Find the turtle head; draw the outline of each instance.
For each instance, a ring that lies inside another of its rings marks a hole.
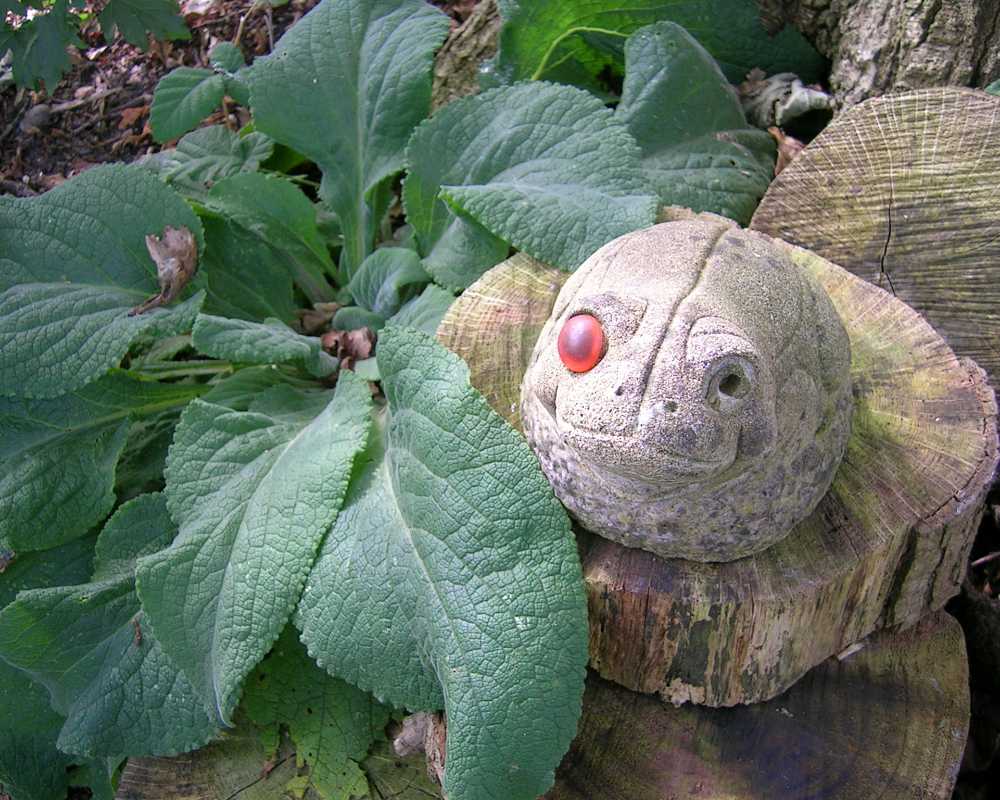
[[[533,351],[521,388],[521,416],[525,433],[559,498],[584,526],[604,536],[665,555],[725,561],[760,550],[777,540],[813,509],[828,487],[845,446],[850,420],[849,341],[823,288],[793,262],[785,245],[717,218],[698,218],[659,225],[621,237],[597,251],[566,282]]]
[[[665,486],[726,475],[743,460],[766,456],[776,440],[774,375],[768,359],[772,349],[760,341],[762,332],[736,298],[718,297],[706,304],[697,292],[720,231],[713,227],[680,225],[682,229],[664,230],[664,225],[635,234],[588,261],[568,282],[557,301],[555,313],[541,335],[525,383],[525,397],[537,402],[534,412],[544,413],[565,444],[594,466],[632,479]]]

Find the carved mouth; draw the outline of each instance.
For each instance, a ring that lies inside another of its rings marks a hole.
[[[564,442],[580,452],[586,453],[589,458],[616,472],[642,470],[647,465],[639,464],[631,465],[626,461],[620,461],[603,457],[603,453],[627,453],[634,451],[637,432],[626,434],[610,434],[571,424],[560,415],[557,403],[558,387],[553,403],[547,403],[536,394],[535,399],[547,413],[555,429]],[[701,460],[676,452],[657,444],[653,447],[657,460],[656,468],[683,473],[685,477],[706,477],[728,467],[731,462],[724,459],[711,461]],[[641,473],[637,476],[649,482],[659,482],[653,474]]]

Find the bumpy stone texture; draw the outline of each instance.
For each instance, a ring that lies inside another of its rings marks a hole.
[[[761,551],[782,538],[814,508],[829,487],[848,438],[852,405],[849,374],[850,346],[842,324],[825,293],[812,278],[796,267],[770,237],[741,229],[724,219],[669,222],[618,238],[593,254],[567,282],[537,343],[521,391],[525,432],[559,498],[585,528],[615,541],[662,555],[702,561],[728,561]],[[575,374],[563,366],[555,342],[567,318],[585,312],[600,319],[608,342],[605,356],[590,372]]]

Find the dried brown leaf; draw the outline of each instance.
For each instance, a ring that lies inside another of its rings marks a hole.
[[[356,361],[367,359],[373,352],[375,341],[375,335],[370,328],[365,327],[347,331],[329,331],[321,337],[321,344],[326,350],[340,359],[341,367],[347,369],[352,369]]]
[[[145,238],[147,249],[157,268],[160,291],[129,312],[129,316],[138,315],[150,310],[167,304],[175,300],[194,275],[197,269],[198,250],[195,238],[191,231],[185,227],[175,228],[168,226],[164,229],[163,238],[148,234]]]
[[[778,146],[778,153],[774,171],[776,176],[795,159],[805,146],[802,142],[789,135],[786,134],[778,128],[773,126],[768,128],[768,131],[776,141]]]

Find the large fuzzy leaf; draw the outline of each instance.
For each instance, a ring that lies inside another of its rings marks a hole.
[[[321,193],[340,219],[345,237],[344,255],[345,275],[348,279],[371,249],[381,210],[373,198],[377,188],[403,167],[404,150],[412,130],[429,112],[432,56],[449,29],[447,17],[421,0],[325,0],[285,34],[271,55],[255,61],[248,73],[256,128],[317,162],[324,173]]]
[[[455,299],[454,295],[434,285],[428,285],[419,296],[411,300],[401,307],[398,313],[388,320],[389,324],[404,327],[408,327],[423,331],[433,335]]]
[[[755,0],[633,0],[626,4],[609,0],[500,0],[500,10],[503,20],[497,57],[491,67],[494,76],[504,82],[571,75],[581,79],[595,76],[607,67],[622,67],[609,40],[622,40],[637,29],[658,21],[672,21],[686,28],[717,60],[730,81],[739,82],[756,66],[768,72],[796,71],[807,83],[823,79],[825,62],[797,31],[788,26],[773,37],[766,32]]]
[[[156,267],[144,244],[146,234],[162,235],[165,227],[187,227],[201,243],[203,230],[196,216],[178,195],[142,168],[115,165],[93,168],[35,199],[0,198],[0,395],[44,398],[67,393],[95,379],[119,362],[133,340],[141,333],[168,335],[188,330],[204,297],[201,293],[179,303],[130,317],[129,310],[159,291]]]
[[[206,213],[215,215],[239,226],[248,237],[257,239],[259,249],[271,248],[286,265],[284,269],[312,302],[331,301],[333,292],[325,277],[336,273],[325,240],[319,231],[314,207],[300,189],[288,181],[277,177],[246,173],[232,176],[215,184],[202,201]],[[244,267],[244,280],[252,285],[255,268],[252,261]]]
[[[296,605],[321,538],[340,511],[355,455],[363,446],[369,425],[370,394],[365,383],[351,374],[343,374],[335,392],[299,392],[284,384],[260,393],[245,412],[197,399],[185,412],[175,434],[166,472],[170,511],[181,532],[171,547],[140,562],[138,581],[144,609],[166,651],[188,675],[213,717],[227,724],[239,698],[242,681],[272,646]]]
[[[414,709],[447,708],[448,748],[444,792],[456,800],[503,797],[534,799],[552,784],[554,770],[575,733],[587,657],[586,607],[578,556],[568,520],[523,439],[495,413],[469,383],[467,366],[426,334],[388,327],[380,336],[378,359],[390,411],[369,443],[364,468],[352,484],[347,504],[328,534],[304,592],[297,619],[310,653],[329,671],[391,703]]]
[[[622,98],[615,115],[625,123],[643,151],[643,169],[664,204],[723,214],[746,225],[773,177],[776,143],[768,133],[748,126],[737,95],[707,51],[679,26],[665,21],[641,29],[629,37],[626,48],[626,73]]]
[[[207,315],[200,315],[194,327],[192,340],[195,347],[207,355],[239,362],[257,364],[275,364],[290,363],[297,364],[314,376],[325,377],[338,368],[338,360],[324,351],[318,338],[300,335],[279,320],[269,319],[262,323],[251,322]]]
[[[414,226],[427,268],[438,282],[450,287],[465,287],[506,254],[506,247],[488,253],[451,209],[472,217],[499,238],[547,262],[572,270],[606,241],[654,222],[656,203],[641,172],[637,146],[625,128],[597,98],[576,88],[547,84],[521,84],[454,101],[416,130],[407,152],[409,174],[403,190],[408,220]]]
[[[49,689],[54,709],[68,717],[59,735],[58,746],[63,751],[90,757],[165,754],[187,751],[204,744],[216,729],[188,681],[166,656],[145,623],[134,588],[134,559],[167,546],[176,532],[161,494],[143,495],[122,506],[108,522],[98,540],[94,576],[90,583],[25,591],[0,613],[0,656],[26,672]]]
[[[309,766],[308,785],[316,790],[324,800],[346,800],[367,795],[369,783],[358,764],[367,754],[373,742],[385,738],[384,729],[389,721],[391,710],[375,701],[370,695],[326,673],[311,660],[296,636],[294,628],[288,627],[282,634],[272,651],[256,669],[248,681],[242,707],[253,722],[262,726],[285,725],[293,742],[299,766]]]
[[[49,548],[83,534],[109,514],[114,503],[115,467],[126,441],[132,419],[179,407],[205,391],[202,387],[179,384],[162,384],[140,381],[118,371],[59,398],[48,400],[27,400],[0,398],[0,428],[5,432],[0,441],[0,539],[17,551]]]
[[[56,742],[64,720],[50,706],[48,693],[26,674],[0,659],[0,750],[0,790],[16,800],[51,800],[65,795],[69,780],[66,768],[76,760],[56,750]],[[0,572],[0,609],[12,602],[19,591],[82,582],[90,575],[94,541],[90,538],[78,540],[46,553],[21,553]]]
[[[206,250],[203,265],[207,286],[207,295],[204,307],[205,312],[232,318],[256,321],[271,317],[280,319],[287,323],[294,321],[296,307],[293,281],[286,254],[271,245],[256,234],[237,223],[221,217],[210,217],[203,218],[206,243]]]

